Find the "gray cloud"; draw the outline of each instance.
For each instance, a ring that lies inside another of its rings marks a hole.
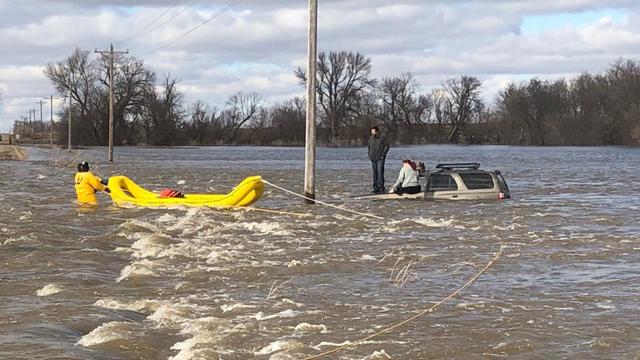
[[[34,98],[47,95],[53,90],[41,71],[46,63],[61,60],[77,47],[85,49],[103,48],[113,41],[120,48],[127,48],[159,74],[169,73],[181,80],[180,87],[190,101],[200,99],[213,105],[223,104],[226,97],[235,91],[258,91],[273,103],[303,92],[292,71],[305,63],[306,39],[306,1],[243,1],[231,10],[223,13],[185,38],[157,51],[158,46],[180,35],[221,10],[230,1],[212,0],[146,0],[133,2],[124,0],[61,0],[57,1],[27,0],[19,2],[0,2],[0,89],[3,93],[4,105],[0,120],[0,131],[7,130],[12,121],[27,110]],[[566,0],[442,1],[322,0],[319,9],[319,50],[358,50],[371,57],[375,76],[380,77],[412,71],[426,90],[439,85],[446,78],[463,74],[478,75],[484,83],[485,96],[490,99],[509,81],[525,79],[534,76],[553,78],[589,71],[602,71],[618,57],[637,57],[640,53],[640,33],[638,25],[638,4],[629,0]],[[521,25],[526,17],[599,10],[619,9],[630,15],[621,21],[603,18],[580,27],[570,24],[536,33],[521,33]],[[147,34],[123,41],[165,12],[172,3],[174,7],[164,19],[191,4],[180,16]]]

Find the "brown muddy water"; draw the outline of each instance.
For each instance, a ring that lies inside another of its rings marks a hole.
[[[507,245],[500,260],[470,288],[435,311],[392,332],[327,357],[337,359],[640,359],[640,226],[640,150],[620,148],[554,148],[419,146],[392,148],[387,164],[387,183],[395,177],[402,158],[423,159],[432,167],[436,162],[480,161],[484,168],[503,170],[514,199],[501,202],[352,201],[352,197],[369,191],[370,171],[365,149],[318,149],[318,198],[385,217],[386,221],[372,220],[321,206],[305,206],[301,201],[270,187],[256,206],[308,214],[304,217],[253,212],[218,211],[209,209],[144,209],[112,207],[108,198],[100,193],[101,206],[96,211],[81,211],[74,203],[73,179],[75,162],[86,158],[101,176],[123,174],[150,188],[172,187],[187,191],[225,192],[248,175],[259,174],[274,183],[294,190],[301,189],[303,149],[235,147],[153,149],[116,148],[114,164],[105,163],[106,149],[96,148],[70,153],[31,149],[29,162],[0,162],[0,359],[301,359],[371,333],[417,313],[453,292],[486,264],[501,245]]]

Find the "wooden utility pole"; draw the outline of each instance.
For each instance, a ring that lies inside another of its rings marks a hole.
[[[40,107],[40,127],[44,126],[43,125],[43,107],[42,109],[43,103],[46,101],[40,100],[36,103],[39,103]]]
[[[50,98],[50,145],[52,149],[53,147],[53,95],[51,95]]]
[[[306,131],[305,154],[304,192],[307,199],[305,201],[308,205],[316,202],[310,199],[315,199],[315,166],[316,144],[316,76],[317,52],[317,0],[309,0],[308,50],[307,78],[306,87],[306,96],[307,100],[306,105]]]
[[[71,69],[71,82],[69,86],[69,100],[68,121],[68,142],[67,146],[68,150],[72,150],[72,89],[72,85],[75,81],[73,69]]]
[[[114,60],[115,54],[128,54],[128,50],[124,51],[114,51],[112,43],[109,50],[95,50],[95,53],[99,53],[103,55],[107,54],[109,63],[109,119],[108,152],[108,161],[113,162],[113,74]]]
[[[71,122],[72,124],[72,100],[71,89],[69,92],[69,108],[68,113],[69,111],[68,118],[68,142],[67,146],[68,150],[72,150],[72,127]]]
[[[54,97],[53,94],[48,98],[45,97],[44,99],[49,99],[50,105],[50,122],[49,126],[50,134],[50,145],[53,149],[53,100],[56,99],[61,99],[58,97]]]
[[[35,130],[37,122],[36,113],[36,108],[32,109],[33,116],[33,120],[31,124],[31,127],[32,141],[35,137]]]

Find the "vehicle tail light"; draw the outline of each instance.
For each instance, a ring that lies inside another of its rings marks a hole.
[[[505,194],[502,192],[500,192],[498,196],[498,199],[505,199]]]

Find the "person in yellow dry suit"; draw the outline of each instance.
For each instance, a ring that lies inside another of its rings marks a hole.
[[[101,179],[89,171],[89,166],[88,162],[84,161],[76,166],[78,171],[75,175],[75,188],[77,199],[80,204],[91,205],[97,205],[98,203],[95,193],[98,191],[103,191],[110,193],[109,189],[106,185],[106,181],[103,182]]]

